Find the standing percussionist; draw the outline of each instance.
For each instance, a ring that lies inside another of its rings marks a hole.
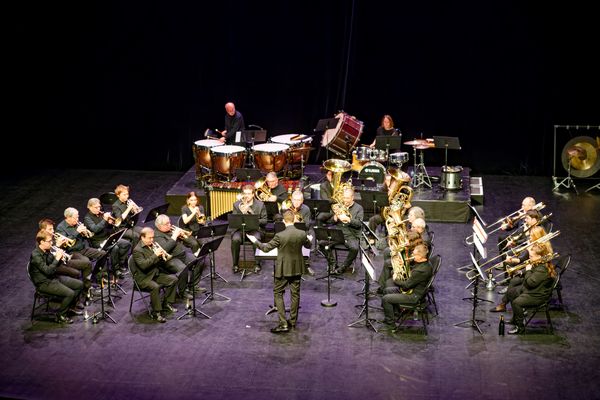
[[[235,136],[236,132],[245,130],[244,120],[242,114],[236,110],[234,103],[229,102],[225,104],[226,115],[225,116],[225,130],[218,132],[223,136],[219,139],[222,143],[233,144],[235,140]]]
[[[264,203],[258,200],[254,199],[254,186],[250,185],[245,185],[242,189],[242,195],[241,199],[235,202],[233,206],[233,214],[249,214],[258,215],[259,225],[262,226],[266,225],[267,221],[267,215]],[[233,266],[232,268],[234,273],[239,272],[239,259],[240,247],[243,240],[241,231],[238,229],[232,232],[231,237],[231,247]],[[259,240],[263,237],[259,231],[245,232],[255,237]]]
[[[332,219],[337,227],[342,231],[345,240],[343,244],[348,250],[348,254],[341,267],[337,267],[333,272],[335,274],[342,274],[354,262],[359,250],[360,237],[364,212],[363,207],[354,201],[354,189],[350,188],[344,188],[342,199],[343,206],[347,209],[348,213],[344,212],[336,212],[336,203],[332,208],[334,215]],[[326,243],[322,242],[319,245],[323,253],[327,256],[329,269],[331,270],[335,264],[335,260],[331,249],[325,250]]]
[[[271,333],[277,333],[288,332],[291,328],[295,328],[297,322],[300,297],[301,277],[305,270],[305,264],[302,252],[302,247],[310,248],[312,237],[308,236],[305,231],[298,229],[294,226],[294,221],[295,217],[292,211],[288,210],[283,213],[283,220],[286,227],[282,232],[277,233],[271,241],[265,244],[259,242],[254,236],[248,235],[249,239],[264,252],[268,252],[276,248],[278,252],[275,264],[273,293],[274,291],[274,300],[279,316],[279,323],[277,327],[271,329]],[[290,312],[290,319],[287,321],[283,295],[287,285],[290,286],[291,301]]]

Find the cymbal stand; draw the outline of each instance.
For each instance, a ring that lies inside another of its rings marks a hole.
[[[567,177],[558,182],[558,177],[553,177],[552,176],[554,185],[553,190],[554,191],[558,190],[559,188],[564,186],[566,189],[570,189],[572,187],[575,191],[577,195],[579,193],[578,192],[574,182],[572,178],[571,177],[571,158],[570,156],[568,166],[568,170],[567,168],[568,173]],[[589,190],[593,188],[588,189]]]
[[[597,184],[587,189],[586,188],[586,192],[588,192],[594,189],[600,190],[600,183]]]
[[[420,151],[419,158],[419,162],[417,165],[417,149],[414,145],[414,161],[415,163],[412,180],[412,184],[413,188],[417,188],[424,184],[427,188],[432,188],[431,180],[425,167],[424,162],[424,152],[422,148]]]

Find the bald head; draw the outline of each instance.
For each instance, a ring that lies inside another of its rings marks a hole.
[[[234,116],[236,111],[234,103],[230,102],[229,102],[225,104],[225,109],[228,115],[233,116]]]

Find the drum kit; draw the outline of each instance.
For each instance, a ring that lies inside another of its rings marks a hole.
[[[234,145],[224,145],[221,141],[210,139],[196,141],[193,147],[196,171],[196,180],[201,181],[208,180],[212,181],[225,180],[229,181],[234,174],[235,170],[246,166],[246,161],[250,162],[251,166],[257,168],[264,173],[274,172],[292,176],[298,173],[302,174],[304,166],[310,156],[312,137],[305,135],[287,134],[272,137],[270,143],[255,144],[248,149],[242,146]]]

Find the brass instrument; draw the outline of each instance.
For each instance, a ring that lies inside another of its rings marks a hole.
[[[344,189],[345,190],[352,187],[351,181],[343,183],[341,183],[341,178],[343,174],[351,169],[351,164],[345,160],[335,159],[328,159],[323,164],[324,168],[333,172],[331,184],[333,191],[331,198],[333,202],[331,208],[333,213],[339,218],[343,216],[351,217],[348,207],[344,205],[343,198]]]
[[[292,207],[292,188],[291,185],[288,189],[288,197],[281,203],[280,208],[281,212],[282,211],[293,208]]]
[[[172,257],[172,255],[171,255],[164,250],[157,242],[153,242],[152,245],[152,249],[156,255],[161,257],[164,261],[169,261]]]
[[[87,228],[84,224],[78,221],[77,224],[78,227],[84,226],[82,227],[86,228],[81,232],[80,232],[82,236],[87,237],[85,238],[90,238],[94,236],[94,233]]]
[[[206,223],[206,215],[200,212],[200,208],[198,207],[196,207],[196,219],[198,224],[203,225]]]
[[[63,251],[62,261],[66,263],[70,261],[72,257],[72,255],[68,254],[58,247],[54,245],[53,245],[50,250],[50,253],[55,256],[56,256],[57,251],[59,250]]]
[[[191,231],[186,230],[176,226],[171,226],[170,232],[173,233],[173,232],[177,232],[177,236],[178,238],[181,237],[182,239],[186,239],[193,235],[193,232]]]
[[[143,211],[143,207],[138,206],[132,199],[128,199],[127,202],[127,206],[129,207],[131,206],[132,215],[135,215]]]
[[[292,212],[294,215],[294,223],[303,223],[304,221],[302,216],[299,211],[301,211],[298,209],[297,211],[293,206],[288,209],[288,210]]]
[[[271,190],[266,182],[266,178],[262,177],[262,178],[258,179],[256,183],[255,184],[255,198],[258,200],[265,202],[266,201],[270,201],[268,200],[272,195],[272,194]]]
[[[244,214],[253,214],[252,207],[251,209],[252,204],[251,200],[250,202],[243,201],[245,200],[243,199],[240,200],[239,208],[243,215]]]
[[[63,235],[57,232],[56,231],[53,235],[55,241],[62,241],[64,242],[63,246],[66,245],[67,247],[71,247],[75,245],[76,241],[76,239],[70,239]]]
[[[409,242],[407,232],[406,223],[409,219],[403,219],[404,214],[409,207],[413,195],[413,191],[406,180],[401,177],[399,170],[391,169],[387,172],[389,172],[393,180],[390,185],[390,189],[388,192],[389,201],[390,205],[385,207],[382,211],[382,215],[385,219],[386,227],[388,231],[388,243],[390,250],[392,269],[392,277],[394,281],[405,281],[410,277],[409,258],[407,252]],[[403,293],[408,294],[412,294],[412,289]]]
[[[509,250],[496,256],[481,264],[480,268],[488,264],[492,261],[505,256],[510,252],[516,256],[520,253],[529,249],[533,245],[537,243],[544,243],[556,237],[560,234],[560,230],[551,232],[529,243],[526,243],[518,247]],[[486,274],[494,269],[503,265],[504,261],[502,260],[486,268],[481,270]],[[478,276],[478,271],[475,269],[466,272],[466,277],[470,280],[474,280],[477,274]]]
[[[527,267],[528,265],[535,266],[535,265],[547,263],[559,257],[559,253],[554,253],[550,254],[547,254],[539,259],[534,261],[529,260],[529,259],[518,265],[508,268],[507,267],[506,273],[510,276],[497,282],[496,284],[501,284],[511,279],[515,272],[519,271]],[[496,276],[500,277],[503,273]]]
[[[522,231],[518,231],[508,236],[501,241],[500,240],[499,245],[509,241],[516,242],[522,239],[525,234],[531,230],[534,226],[538,226],[540,225],[552,216],[552,212],[548,214],[543,216],[539,219],[535,225],[531,226],[524,227]]]
[[[120,220],[120,218],[118,219],[113,216],[111,212],[105,212],[102,210],[100,210],[100,213],[103,217],[104,215],[104,214],[108,213],[108,221],[109,223],[114,225],[117,221],[118,220]]]
[[[525,217],[526,214],[521,207],[520,209],[502,218],[487,226],[488,230],[493,226],[501,224],[496,228],[487,233],[489,235],[496,232],[502,228],[502,223],[509,223],[514,225],[517,221]],[[532,207],[532,211],[533,210],[539,211],[545,208],[545,204],[542,202],[536,204]],[[473,235],[469,235],[465,240],[466,244],[471,245],[473,244]]]

